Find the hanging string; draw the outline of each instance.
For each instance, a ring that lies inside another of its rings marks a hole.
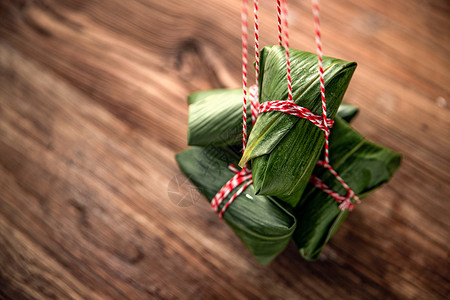
[[[224,213],[229,206],[247,187],[253,183],[251,170],[245,166],[239,172],[234,165],[230,165],[229,168],[235,174],[219,191],[211,201],[211,206],[215,212],[219,213],[219,217],[222,218]],[[241,21],[242,45],[242,72],[243,94],[243,152],[246,148],[247,138],[247,90],[248,38],[248,0],[242,0]],[[259,74],[259,36],[258,13],[258,0],[254,0],[254,20],[255,40],[256,80],[258,80]],[[253,85],[250,89],[251,110],[252,116],[253,125],[257,118],[259,105],[258,100],[258,85]],[[220,204],[225,200],[227,196],[241,184],[243,184],[232,197],[228,200],[219,212]]]
[[[259,5],[258,0],[254,0],[254,34],[255,56],[255,80],[256,84],[252,85],[249,90],[250,101],[251,103],[251,107],[252,125],[254,125],[258,116],[259,112],[259,102],[258,87],[260,68],[259,40],[259,26],[258,15]],[[245,121],[247,120],[242,120]]]
[[[247,84],[248,48],[248,0],[242,0],[241,22],[242,40],[242,72],[243,94],[243,151],[245,151],[247,143]],[[260,61],[259,54],[259,30],[258,15],[259,5],[258,0],[254,0],[254,29],[255,51],[256,68],[255,73],[256,82],[258,82],[260,69],[259,62]],[[258,109],[259,105],[258,96],[258,85],[252,85],[249,90],[251,106],[252,124],[254,124],[258,115]]]
[[[325,93],[324,77],[323,74],[324,73],[323,66],[323,60],[322,45],[320,29],[319,6],[319,0],[312,0],[313,5],[312,3],[314,21],[315,29],[314,28],[315,36],[316,48],[318,59],[318,63],[320,86],[321,94],[322,108],[323,118],[326,119],[327,117],[327,113]],[[329,130],[325,130],[325,164],[329,165]]]
[[[318,59],[318,65],[320,85],[322,105],[323,120],[327,120],[327,111],[325,93],[324,75],[323,64],[323,59],[322,44],[320,26],[320,21],[319,0],[312,0],[312,9],[313,13],[314,21],[316,48]],[[324,122],[325,127],[326,127],[324,131],[325,135],[325,150],[324,161],[319,161],[318,164],[329,170],[341,184],[347,192],[347,194],[344,201],[334,198],[341,203],[340,208],[343,209],[347,209],[351,210],[354,206],[351,200],[352,197],[358,203],[360,203],[360,199],[358,197],[354,192],[338,174],[332,167],[329,160],[329,139],[330,131],[327,126],[327,122]],[[323,187],[324,183],[315,185],[319,187]],[[318,177],[314,182],[318,183]]]
[[[242,0],[241,22],[242,42],[242,74],[243,96],[243,151],[245,151],[247,142],[247,66],[248,60],[247,62],[248,44],[248,36],[247,38],[248,32],[248,23],[247,25],[248,13],[247,8],[248,4],[248,0]]]
[[[359,198],[331,166],[329,162],[329,141],[330,129],[333,125],[333,121],[327,117],[324,79],[323,62],[322,47],[320,30],[319,9],[318,0],[313,0],[313,11],[315,27],[315,34],[318,58],[320,87],[321,91],[322,109],[322,116],[315,115],[307,109],[294,104],[292,94],[292,90],[290,68],[289,41],[287,15],[287,0],[283,0],[281,8],[282,12],[282,30],[284,33],[284,44],[286,55],[288,94],[288,101],[278,100],[264,102],[260,106],[260,113],[271,111],[277,111],[286,113],[307,119],[324,131],[325,137],[325,160],[317,163],[330,171],[341,184],[347,192],[346,197],[342,196],[328,188],[319,178],[313,176],[310,181],[318,188],[322,190],[339,202],[341,210],[347,209],[352,210],[354,206],[351,200],[353,198],[358,203],[360,202]]]
[[[282,45],[282,31],[281,14],[281,1],[279,0],[277,0],[277,14],[278,32],[278,43],[281,47]]]
[[[287,82],[288,86],[288,100],[286,101],[280,100],[268,101],[261,104],[259,111],[260,113],[272,111],[279,111],[307,119],[324,131],[333,125],[333,120],[329,119],[325,116],[321,117],[313,113],[306,108],[297,105],[293,103],[292,83],[290,59],[289,37],[288,30],[288,7],[287,0],[277,0],[278,29],[279,37],[279,42],[283,43],[281,39],[281,33],[284,33],[284,44],[286,59]]]
[[[358,204],[360,200],[353,191],[330,165],[329,160],[329,134],[334,121],[327,116],[324,79],[322,47],[320,30],[319,9],[318,0],[313,0],[313,11],[315,27],[315,34],[318,59],[322,106],[322,116],[316,115],[307,109],[297,105],[293,102],[288,30],[288,15],[287,0],[277,0],[278,38],[279,44],[282,45],[282,32],[284,32],[284,44],[286,56],[288,92],[288,100],[277,100],[264,102],[259,107],[259,113],[271,111],[277,111],[287,113],[310,121],[324,132],[325,136],[325,159],[317,163],[330,171],[337,179],[347,191],[347,195],[343,196],[329,188],[325,183],[315,176],[311,177],[310,182],[340,203],[340,210],[348,209],[352,210],[354,206],[351,200],[353,198]],[[228,167],[235,174],[220,190],[211,201],[211,205],[214,210],[219,213],[219,217],[222,218],[224,213],[229,206],[247,187],[253,183],[251,170],[245,166],[239,172],[233,164]],[[242,28],[242,72],[243,94],[243,150],[245,150],[247,141],[247,82],[248,46],[247,42],[248,36],[248,0],[242,0],[241,24]],[[255,75],[257,83],[259,76],[259,35],[258,12],[258,0],[254,0],[254,12],[255,54],[256,66]],[[258,114],[258,85],[252,85],[249,90],[249,94],[251,102],[252,123],[254,124]],[[234,189],[243,184],[237,191],[225,204],[219,212],[219,206]]]
[[[286,56],[287,73],[288,93],[288,101],[289,101],[293,102],[292,87],[291,71],[290,60],[289,41],[288,28],[288,13],[287,0],[283,0],[282,3],[282,18],[283,22],[284,40],[284,44]]]
[[[254,33],[255,53],[255,80],[257,84],[258,82],[259,75],[260,69],[259,60],[259,30],[258,15],[259,5],[258,0],[254,0]]]

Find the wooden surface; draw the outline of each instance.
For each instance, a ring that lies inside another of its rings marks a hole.
[[[172,193],[182,179],[173,155],[186,148],[187,114],[186,96],[195,90],[239,86],[240,76],[239,1],[199,0],[158,1],[154,0],[110,1],[2,0],[0,4],[0,298],[13,299],[404,299],[448,299],[450,295],[449,280],[449,196],[450,126],[449,99],[450,4],[444,0],[412,1],[364,0],[322,1],[322,23],[325,54],[360,63],[344,100],[362,108],[354,127],[370,139],[405,154],[403,165],[390,183],[366,199],[351,215],[325,249],[320,260],[314,263],[301,260],[293,243],[268,267],[259,266],[229,228],[212,213],[205,199],[195,194],[185,200]],[[291,47],[314,51],[312,20],[309,1],[290,1]],[[261,2],[261,27],[262,45],[276,43],[274,0]],[[188,185],[180,185],[181,193],[190,193]]]

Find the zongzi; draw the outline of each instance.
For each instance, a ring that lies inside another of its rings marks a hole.
[[[291,238],[296,226],[296,220],[290,208],[277,202],[274,198],[269,196],[255,195],[253,187],[251,184],[228,208],[222,217],[261,264],[268,264],[286,247]],[[240,157],[226,148],[220,148],[212,146],[205,147],[192,147],[176,155],[176,159],[182,172],[196,185],[200,192],[210,201],[222,187],[234,174],[228,167],[231,163],[236,165]],[[227,198],[233,197],[233,192]]]
[[[330,161],[334,168],[357,195],[361,199],[390,179],[401,163],[401,155],[393,151],[368,141],[351,127],[346,121],[337,116],[330,136]],[[293,238],[302,256],[308,260],[317,259],[323,247],[339,227],[348,214],[348,210],[341,211],[338,207],[336,200],[311,183],[309,183],[298,205],[295,209],[298,225]],[[335,192],[345,195],[345,190],[332,174],[321,166],[316,166],[313,173]]]
[[[254,185],[256,194],[275,196],[295,207],[299,200],[308,182],[323,147],[325,138],[323,132],[308,120],[280,112],[275,111],[260,114],[249,137],[248,144],[240,162],[240,167],[251,161]],[[294,103],[305,108],[318,115],[322,114],[317,56],[312,53],[291,49],[291,72]],[[286,77],[286,61],[284,48],[277,46],[263,49],[265,59],[261,62],[260,87],[260,103],[272,100],[286,100],[288,93]],[[348,62],[329,57],[323,57],[323,63],[327,96],[327,108],[328,118],[333,118],[339,106],[356,66],[355,62]]]

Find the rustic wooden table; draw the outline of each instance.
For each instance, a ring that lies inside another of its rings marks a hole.
[[[153,0],[111,1],[3,0],[0,4],[0,298],[15,299],[242,299],[444,299],[449,297],[449,196],[450,126],[449,99],[450,3],[444,0],[401,1],[373,0],[322,1],[322,23],[325,54],[360,63],[344,100],[362,108],[354,127],[370,139],[404,154],[403,164],[391,182],[365,200],[351,215],[325,249],[319,262],[306,262],[300,258],[293,244],[269,266],[260,266],[228,227],[211,212],[205,199],[195,196],[183,201],[167,195],[180,174],[174,159],[175,153],[186,148],[187,114],[186,96],[195,90],[240,86],[240,1],[198,0],[157,1]],[[295,0],[290,2],[291,47],[314,51],[310,2]],[[261,36],[263,45],[276,43],[276,22],[274,1],[261,1]],[[189,192],[184,185],[180,192]]]

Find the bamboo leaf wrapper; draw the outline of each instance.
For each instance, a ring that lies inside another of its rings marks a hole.
[[[242,147],[242,89],[216,89],[214,90],[202,91],[193,93],[188,97],[189,107],[188,136],[188,145],[193,146],[203,146],[210,145],[219,146],[236,145],[238,149]],[[358,108],[354,106],[346,104],[341,104],[338,110],[339,116],[348,122],[355,117],[358,112]],[[252,129],[250,107],[250,103],[247,103],[247,122],[248,134]]]
[[[251,160],[254,185],[257,194],[270,195],[277,197],[293,206],[297,204],[307,184],[324,144],[324,135],[322,131],[308,120],[280,112],[270,112],[260,114],[250,135],[247,147],[240,162],[240,167]],[[291,71],[294,102],[318,115],[322,115],[317,59],[315,54],[297,50],[291,50]],[[265,58],[261,64],[262,71],[260,78],[260,103],[272,100],[286,100],[288,95],[286,76],[286,61],[284,48],[277,46],[263,49]],[[355,62],[348,62],[325,56],[322,61],[325,72],[325,83],[327,94],[327,113],[329,118],[333,118],[339,106],[356,66]]]
[[[361,199],[380,185],[388,181],[400,163],[400,155],[388,149],[372,143],[366,140],[346,123],[354,118],[358,111],[356,107],[342,103],[335,118],[336,123],[331,131],[330,140],[330,157],[332,164],[336,165],[337,171],[343,173],[344,178],[357,193]],[[347,211],[341,212],[335,200],[328,196],[322,191],[316,188],[312,184],[308,184],[299,204],[294,210],[298,220],[298,225],[294,236],[294,240],[298,246],[302,255],[307,259],[316,259],[319,255],[322,248],[336,231],[347,216]],[[320,166],[315,168],[313,174],[326,182],[331,189],[344,193],[341,184]],[[236,136],[228,141],[236,141],[241,142],[241,124],[228,123],[222,130],[230,132],[237,132]],[[210,105],[212,109],[204,108],[217,118],[222,118],[226,117],[213,110],[215,95],[209,94],[208,100],[203,105]],[[216,91],[218,101],[227,101],[226,93],[230,93],[229,89]],[[239,99],[239,105],[232,100],[229,104],[240,114],[242,107]],[[240,155],[240,145],[235,148],[236,155]],[[211,140],[205,142],[215,143],[210,135]]]
[[[188,145],[195,146],[215,145],[220,146],[230,145],[242,143],[242,105],[243,89],[216,89],[212,90],[194,92],[188,96],[189,111],[188,130]],[[264,63],[272,46],[267,46],[260,51],[260,61],[261,65]],[[247,98],[247,124],[248,132],[250,132],[252,127],[251,117],[250,102]],[[261,77],[265,70],[260,70]]]
[[[388,149],[368,141],[351,127],[348,123],[337,116],[330,137],[330,161],[336,170],[358,196],[362,199],[385,182],[389,181],[401,162],[401,155]],[[309,183],[303,195],[299,204],[295,209],[298,225],[293,238],[302,256],[307,259],[312,260],[318,257],[323,247],[346,218],[348,211],[339,209],[335,199]],[[333,190],[345,196],[345,190],[332,174],[320,166],[316,166],[313,174],[321,179]]]
[[[224,215],[224,219],[255,257],[262,264],[268,264],[286,247],[296,227],[296,220],[290,208],[280,204],[272,197],[254,194],[253,186],[251,184],[228,208]],[[227,181],[235,174],[228,169],[229,164],[237,164],[239,157],[226,148],[209,147],[192,147],[176,155],[176,159],[182,171],[208,200],[209,202]],[[233,192],[226,199],[224,203],[235,193]]]
[[[260,263],[266,264],[273,260],[286,246],[289,240],[293,238],[302,256],[312,261],[318,257],[323,247],[347,217],[348,211],[340,211],[338,203],[324,192],[308,182],[312,173],[323,181],[333,190],[345,196],[345,190],[331,173],[315,163],[323,151],[324,133],[307,120],[279,112],[261,113],[253,129],[250,120],[250,103],[248,102],[247,112],[249,143],[241,163],[250,160],[254,181],[256,175],[263,183],[251,185],[230,205],[224,215],[224,219]],[[177,154],[176,159],[182,171],[210,201],[227,181],[235,174],[227,168],[231,164],[237,164],[242,153],[242,89],[220,89],[193,93],[188,98],[189,106],[188,145],[197,145]],[[348,122],[354,118],[358,111],[356,107],[343,104],[338,108],[356,65],[333,58],[324,58],[324,62],[328,111],[328,117],[336,119],[330,137],[330,160],[332,165],[361,199],[378,187],[389,180],[400,164],[401,156],[397,153],[368,141],[349,126]],[[321,116],[321,102],[317,71],[317,55],[296,50],[292,50],[294,102]],[[278,46],[268,46],[261,51],[261,69],[259,85],[260,101],[285,100],[287,96],[284,49]],[[238,187],[225,199],[224,203],[237,191]],[[265,195],[268,189],[276,195]]]
[[[188,145],[195,146],[202,146],[211,145],[221,146],[242,143],[242,105],[243,89],[216,89],[218,90],[205,91],[193,93],[188,97],[189,107],[188,132]],[[250,131],[251,125],[251,118],[250,103],[248,100],[247,105],[247,126]]]

